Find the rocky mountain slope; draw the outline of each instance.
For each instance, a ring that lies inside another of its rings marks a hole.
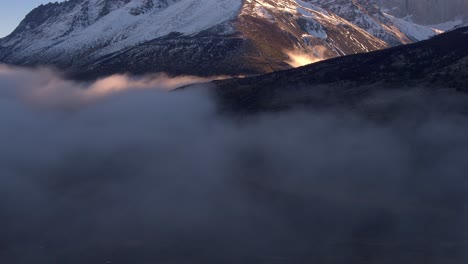
[[[269,0],[101,0],[70,0],[65,2],[42,5],[31,12],[12,34],[0,40],[0,62],[21,65],[51,65],[67,71],[72,76],[82,78],[93,78],[108,74],[128,72],[138,74],[163,71],[175,74],[192,74],[203,75],[264,73],[302,65],[326,58],[378,50],[392,45],[405,44],[418,39],[402,32],[391,20],[385,17],[372,0],[354,0],[343,6],[340,1],[292,0],[273,1]]]
[[[334,0],[309,0],[312,4],[318,5],[337,14],[356,25],[364,29],[373,35],[385,41],[391,45],[395,45],[411,43],[414,40],[419,40],[410,35],[406,35],[401,32],[399,28],[394,25],[393,21],[389,20],[380,9],[376,2],[372,0],[356,0],[352,1],[346,0],[342,0],[338,1]]]
[[[386,93],[398,91],[399,95],[393,99],[398,100],[405,91],[412,91],[419,90],[423,93],[468,93],[468,48],[468,26],[440,35],[428,40],[409,45],[400,46],[384,50],[332,59],[295,69],[254,77],[221,81],[215,81],[213,91],[217,94],[221,101],[220,105],[226,110],[238,113],[247,113],[263,111],[274,111],[294,107],[362,107],[364,103],[378,93]],[[464,113],[468,113],[468,109],[465,102],[459,105]],[[450,101],[443,106],[448,109],[455,107]],[[432,107],[428,104],[424,107]]]

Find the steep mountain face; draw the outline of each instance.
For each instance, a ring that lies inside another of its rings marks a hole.
[[[221,74],[252,74],[269,72],[307,64],[321,59],[382,49],[392,45],[408,43],[416,39],[403,33],[379,11],[374,2],[367,0],[353,0],[350,4],[342,5],[340,1],[292,0],[273,1],[269,0],[70,0],[65,2],[42,5],[31,12],[11,35],[0,40],[0,62],[22,65],[51,65],[65,70],[72,76],[80,78],[93,78],[108,74],[128,72],[139,74],[162,71],[174,74],[216,75]]]
[[[379,51],[336,58],[299,68],[260,76],[241,79],[234,79],[214,82],[213,90],[221,101],[220,105],[226,110],[238,113],[248,113],[266,111],[274,111],[297,107],[351,107],[355,109],[364,106],[374,94],[397,92],[401,95],[405,92],[418,90],[424,94],[441,92],[446,93],[468,93],[468,71],[468,27],[463,27],[435,37],[429,40]],[[461,111],[468,114],[468,108],[465,101],[458,105],[462,107]],[[455,106],[448,101],[443,107],[449,109]]]
[[[434,28],[413,23],[400,18],[395,17],[382,11],[382,6],[373,0],[307,0],[319,6],[328,9],[363,29],[392,46],[403,44],[408,44],[413,42],[427,39],[443,32],[443,31]]]
[[[388,47],[387,43],[369,34],[359,27],[331,12],[305,2],[292,0],[277,1],[271,0],[251,1],[247,0],[244,4],[238,17],[234,22],[235,29],[253,44],[255,50],[247,56],[254,57],[260,52],[268,56],[256,57],[263,61],[262,57],[275,58],[279,61],[284,59],[284,53],[288,53],[292,58],[296,54],[298,58],[311,62],[327,58],[349,54],[361,53]]]
[[[364,29],[371,34],[385,41],[391,45],[407,44],[412,42],[414,40],[413,36],[402,33],[399,28],[395,26],[393,22],[384,15],[376,3],[372,0],[308,0],[310,2],[331,11],[358,26]]]

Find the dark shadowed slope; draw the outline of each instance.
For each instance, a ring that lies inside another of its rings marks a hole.
[[[370,94],[379,91],[400,88],[416,87],[437,88],[452,88],[457,91],[468,91],[468,26],[451,32],[440,35],[429,40],[417,43],[364,54],[355,55],[333,59],[295,69],[249,78],[228,80],[215,82],[216,92],[222,99],[224,107],[234,111],[249,112],[280,109],[300,105],[308,105],[317,106],[355,103]]]

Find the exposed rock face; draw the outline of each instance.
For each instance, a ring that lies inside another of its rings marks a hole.
[[[407,44],[412,42],[411,37],[406,35],[400,31],[400,29],[395,26],[391,20],[386,17],[374,0],[351,0],[353,1],[345,0],[309,0],[307,1],[320,6],[329,10],[358,26],[364,29],[371,34],[385,41],[391,45]]]

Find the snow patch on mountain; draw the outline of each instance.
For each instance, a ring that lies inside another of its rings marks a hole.
[[[368,32],[370,34],[384,41],[393,46],[395,45],[411,43],[412,41],[403,33],[388,19],[385,16],[376,3],[377,2],[366,0],[350,0],[346,1],[336,0],[302,0],[310,5],[315,6],[333,13]]]
[[[393,23],[397,27],[404,33],[408,36],[418,41],[425,40],[430,38],[441,33],[443,33],[443,31],[438,29],[432,28],[429,26],[425,26],[416,24],[412,22],[386,14],[386,15]]]
[[[273,23],[275,22],[275,20],[274,18],[264,7],[260,6],[256,6],[255,10],[255,14],[260,18],[262,18]]]
[[[458,27],[460,27],[464,25],[464,21],[461,19],[454,19],[456,20],[448,21],[443,23],[432,25],[429,26],[429,27],[440,30],[444,31],[449,31],[454,29]]]
[[[313,10],[323,14],[324,15],[329,16],[330,14],[329,12],[322,8],[316,5],[314,5],[310,3],[299,0],[296,0],[297,3],[302,6]]]

